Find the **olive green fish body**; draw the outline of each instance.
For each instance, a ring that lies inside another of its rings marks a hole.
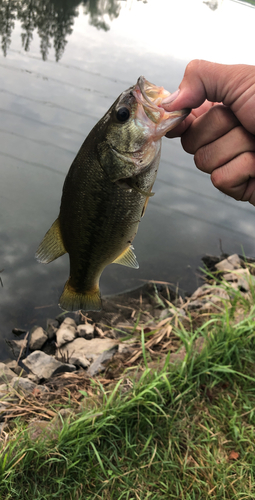
[[[86,138],[71,166],[64,183],[59,216],[46,234],[39,247],[36,256],[42,263],[47,263],[68,252],[70,260],[70,275],[60,299],[60,306],[66,310],[99,310],[101,306],[99,279],[104,267],[113,262],[136,268],[139,267],[131,245],[136,234],[140,220],[144,213],[157,173],[160,157],[162,130],[157,135],[158,121],[162,125],[162,120],[158,119],[158,107],[150,99],[149,104],[143,102],[148,97],[144,89],[158,88],[144,80],[123,93],[115,102]],[[179,112],[177,121],[183,119],[185,112]],[[166,131],[170,129],[169,113],[167,112],[168,126]],[[161,114],[166,112],[160,110]]]
[[[91,161],[87,160],[86,154],[87,146],[85,142],[82,151],[77,156],[67,176],[63,191],[59,219],[60,228],[64,246],[70,257],[70,275],[68,286],[77,291],[81,296],[89,294],[90,290],[98,290],[99,278],[104,268],[115,260],[129,248],[136,234],[146,201],[146,196],[135,189],[124,188],[116,183],[111,182],[95,158]],[[155,180],[159,161],[159,156],[146,171],[137,176],[136,187],[140,190],[149,193]],[[130,249],[130,262],[126,261],[132,267],[138,267],[135,257]],[[61,306],[65,309],[69,308],[62,297]],[[79,304],[78,310],[84,308],[84,304]]]

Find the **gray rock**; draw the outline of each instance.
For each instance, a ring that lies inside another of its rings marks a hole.
[[[16,375],[21,375],[21,374],[25,375],[26,372],[25,371],[22,367],[18,365],[16,360],[5,360],[4,363],[7,367],[13,371]]]
[[[77,352],[76,352],[70,357],[69,362],[70,363],[78,367],[81,367],[85,369],[89,367],[90,366],[90,362],[86,357],[86,356]]]
[[[14,389],[18,390],[19,388],[27,392],[33,392],[34,388],[41,392],[49,392],[49,390],[46,386],[42,385],[38,385],[27,378],[18,377],[14,377],[11,382],[10,384]]]
[[[82,337],[88,340],[94,338],[94,325],[88,324],[79,324],[77,328],[77,332],[79,337]]]
[[[40,384],[40,378],[36,375],[32,373],[29,373],[27,378],[37,385]]]
[[[235,269],[240,269],[241,267],[241,261],[238,255],[236,254],[234,254],[232,255],[215,265],[216,269],[220,271],[231,271]]]
[[[135,337],[133,337],[128,340],[124,341],[121,341],[118,346],[118,350],[119,354],[132,354],[135,348],[139,347],[138,343],[137,342],[137,338]]]
[[[47,319],[46,328],[46,332],[49,339],[49,340],[53,340],[56,336],[56,331],[58,330],[59,326],[59,322],[55,319],[49,319],[51,318]]]
[[[114,355],[118,349],[118,345],[116,345],[109,350],[103,352],[90,366],[87,371],[87,374],[92,377],[105,370],[105,366],[104,366],[107,361],[111,360]]]
[[[3,363],[1,361],[0,364],[0,384],[5,384],[11,381],[14,376],[15,378],[15,373]]]
[[[26,349],[28,344],[27,339],[23,339],[19,340],[8,340],[6,341],[9,346],[11,349],[15,358],[18,359],[20,355],[20,360],[21,359],[23,359],[25,357],[26,353]],[[21,357],[20,354],[21,352]]]
[[[87,340],[81,337],[79,337],[69,343],[64,345],[57,349],[56,355],[57,359],[61,359],[68,360],[77,353],[84,356],[90,360],[95,360],[103,352],[116,346],[116,340],[106,338],[102,339],[100,338],[96,338],[91,340]]]
[[[77,327],[75,321],[71,318],[67,317],[65,319],[56,333],[57,343],[57,347],[60,347],[65,344],[69,342],[71,342],[76,338],[77,332]]]
[[[59,373],[66,372],[71,372],[76,370],[76,367],[74,365],[63,363],[48,355],[41,351],[35,351],[29,355],[23,362],[26,367],[35,375],[41,380],[47,380],[54,375]]]
[[[29,346],[30,350],[34,351],[35,350],[40,350],[45,343],[48,339],[48,337],[46,333],[43,329],[42,327],[37,327],[37,328],[33,330],[30,337]]]

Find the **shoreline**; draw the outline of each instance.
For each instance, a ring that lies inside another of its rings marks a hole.
[[[83,379],[99,376],[113,380],[128,367],[133,367],[143,356],[142,341],[151,358],[152,365],[160,358],[161,365],[170,351],[170,362],[180,359],[184,353],[180,340],[173,331],[180,324],[185,328],[199,323],[204,314],[209,315],[217,311],[224,301],[230,300],[229,294],[214,282],[214,276],[224,280],[235,290],[241,290],[243,294],[249,293],[249,280],[254,283],[252,259],[250,264],[236,254],[226,258],[206,257],[207,268],[209,274],[205,274],[206,280],[203,285],[197,288],[191,296],[184,299],[170,290],[167,284],[148,283],[130,292],[109,297],[103,299],[103,310],[99,312],[91,312],[84,315],[80,312],[76,313],[62,313],[55,319],[48,319],[45,331],[41,326],[32,328],[23,339],[7,341],[13,352],[14,360],[8,359],[0,364],[0,389],[6,393],[13,387],[28,391],[44,391],[55,383],[56,379],[77,377]]]

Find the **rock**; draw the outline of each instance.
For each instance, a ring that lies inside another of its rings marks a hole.
[[[13,333],[18,336],[22,334],[26,333],[26,330],[19,328],[14,328],[12,329],[12,333]]]
[[[86,323],[88,324],[82,324],[78,325],[77,330],[78,336],[81,337],[82,337],[88,340],[94,338],[94,326],[90,324]]]
[[[5,359],[4,364],[10,369],[17,375],[25,374],[25,370],[19,365],[18,365],[16,360],[6,360]]]
[[[118,346],[116,344],[115,346],[108,350],[103,352],[90,366],[87,371],[88,376],[94,376],[101,372],[105,370],[105,366],[104,366],[107,361],[111,360],[114,355],[117,351],[118,350]]]
[[[56,331],[58,330],[59,326],[59,322],[55,319],[49,319],[51,318],[47,319],[46,328],[46,332],[49,339],[49,340],[53,340],[56,336]]]
[[[240,268],[242,269],[238,269],[231,273],[224,274],[223,277],[226,281],[231,282],[235,285],[235,284],[238,285],[233,287],[235,288],[245,292],[249,292],[250,288],[250,286],[254,286],[254,276],[253,276],[249,273],[248,269],[246,269]]]
[[[137,341],[137,337],[133,337],[128,340],[120,342],[118,346],[118,350],[119,354],[132,354],[133,350],[138,347]]]
[[[77,352],[75,352],[69,359],[69,363],[70,363],[78,367],[81,367],[85,369],[89,367],[90,366],[90,362],[86,357],[84,354],[81,354]]]
[[[40,378],[36,375],[32,373],[29,373],[28,375],[28,379],[30,380],[37,385],[40,384]]]
[[[195,301],[196,300],[202,296],[206,295],[207,294],[211,293],[211,287],[209,285],[205,284],[198,288],[197,289],[191,296],[190,299],[191,301]]]
[[[48,337],[46,333],[43,329],[42,327],[38,327],[32,331],[31,334],[30,338],[29,345],[30,350],[34,351],[35,350],[40,350],[44,344],[48,339]]]
[[[61,347],[63,345],[69,342],[71,342],[76,338],[77,332],[76,334],[77,327],[75,321],[71,318],[67,317],[60,326],[56,333],[57,343],[57,347]]]
[[[234,254],[232,255],[215,265],[216,269],[220,271],[231,271],[235,269],[240,269],[241,267],[241,261],[238,255],[236,254]]]
[[[15,377],[16,376],[14,372],[4,364],[5,363],[0,362],[0,384],[5,384],[11,381],[13,377]]]
[[[27,378],[18,377],[14,377],[11,382],[10,385],[16,390],[21,389],[24,391],[32,393],[36,388],[37,391],[44,392],[49,392],[49,390],[46,386],[42,385],[38,385]]]
[[[74,365],[63,363],[48,355],[41,351],[35,351],[29,355],[23,362],[26,367],[35,375],[41,380],[47,380],[54,375],[58,373],[75,371],[77,369]]]
[[[20,356],[20,359],[22,359],[26,356],[26,352],[27,344],[28,344],[27,339],[23,339],[19,340],[6,340],[7,343],[11,349],[15,358],[18,359]]]
[[[203,305],[203,304],[202,300],[196,300],[189,302],[187,307],[189,311],[190,310],[197,309],[202,307]]]
[[[68,360],[77,353],[84,356],[90,360],[94,360],[104,351],[110,349],[116,345],[116,340],[106,338],[102,339],[100,338],[96,338],[91,340],[87,340],[81,337],[79,337],[69,343],[64,345],[60,348],[57,349],[56,355],[57,359],[63,359]]]

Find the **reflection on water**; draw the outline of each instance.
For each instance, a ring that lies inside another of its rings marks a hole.
[[[179,86],[188,59],[202,57],[221,62],[253,62],[253,28],[255,21],[255,11],[244,6],[229,0],[218,1],[220,7],[213,12],[202,0],[126,0],[104,0],[77,2],[54,0],[6,1],[0,2],[0,29],[3,49],[0,54],[0,268],[0,274],[4,287],[0,286],[0,359],[9,356],[4,339],[11,336],[12,327],[30,328],[36,324],[44,326],[48,317],[54,317],[61,312],[57,304],[64,283],[68,277],[68,257],[64,256],[48,266],[40,265],[35,261],[34,254],[43,236],[58,213],[64,178],[86,135],[109,108],[120,93],[135,83],[140,75],[172,92]],[[140,268],[135,270],[116,265],[108,266],[102,275],[101,286],[103,295],[121,292],[142,285],[146,279],[170,282],[184,291],[191,292],[198,283],[198,270],[204,253],[218,254],[220,239],[225,253],[244,252],[249,256],[255,255],[254,208],[247,204],[238,203],[220,193],[211,185],[209,177],[195,169],[193,158],[182,150],[179,139],[171,140],[163,139],[161,163],[154,188],[155,196],[151,199],[134,244]]]
[[[110,24],[105,21],[104,15],[108,14],[110,21],[118,17],[121,7],[119,3],[115,0],[88,0],[83,2],[84,8],[84,13],[90,15],[89,23],[99,29],[102,29],[106,31],[110,30]]]
[[[118,0],[84,0],[81,4],[79,0],[46,0],[43,2],[39,0],[3,0],[0,4],[0,34],[2,39],[1,44],[4,56],[6,56],[11,43],[11,35],[15,25],[15,20],[20,21],[22,29],[21,36],[22,46],[25,51],[29,51],[33,36],[34,31],[37,30],[40,40],[40,49],[43,60],[47,59],[49,50],[53,43],[56,61],[59,61],[63,54],[67,41],[67,36],[72,34],[73,28],[74,20],[78,15],[78,5],[84,6],[84,13],[89,16],[89,23],[98,29],[102,29],[106,31],[110,29],[110,24],[103,18],[106,14],[111,21],[118,17],[121,7]]]

